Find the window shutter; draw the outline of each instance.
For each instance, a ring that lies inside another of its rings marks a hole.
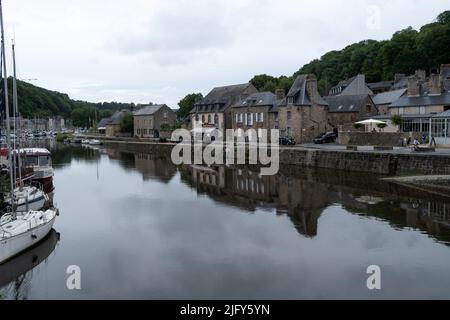
[[[250,113],[250,125],[253,125],[253,113]]]
[[[248,113],[244,115],[245,117],[244,121],[245,119],[245,125],[249,124],[248,123]]]
[[[261,122],[264,122],[264,114],[265,113],[261,112]]]
[[[236,113],[235,116],[235,120],[237,124],[238,122],[238,120],[239,114]]]

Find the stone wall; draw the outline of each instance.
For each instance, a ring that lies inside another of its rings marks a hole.
[[[402,140],[406,138],[410,137],[410,133],[392,132],[379,132],[375,133],[369,132],[339,132],[338,142],[343,145],[373,146],[402,146]]]
[[[327,151],[329,150],[289,148],[280,148],[280,167],[282,168],[286,165],[291,165],[300,168],[305,167],[320,168],[345,171],[350,172],[362,172],[374,174],[389,175],[430,174],[450,174],[450,156],[434,154],[419,154],[415,153],[407,154],[398,154],[390,152]],[[169,143],[159,143],[105,140],[103,144],[117,146],[121,151],[130,152],[145,152],[158,154],[169,158],[175,144]]]

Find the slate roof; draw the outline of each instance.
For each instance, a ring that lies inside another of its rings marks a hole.
[[[366,85],[372,90],[388,88],[391,88],[394,83],[393,81],[379,81],[381,82],[369,83]]]
[[[240,101],[232,107],[234,108],[247,107],[253,107],[266,106],[270,107],[269,112],[277,112],[278,110],[278,104],[282,101],[280,100],[277,101],[276,96],[274,93],[270,92],[261,92],[259,93],[255,93]]]
[[[105,128],[108,123],[110,122],[110,118],[109,117],[107,118],[102,118],[98,124],[97,125],[98,128]]]
[[[443,112],[438,114],[436,114],[432,117],[441,118],[450,118],[450,110],[447,110]]]
[[[109,125],[118,125],[120,124],[123,117],[128,111],[123,111],[123,110],[121,111],[117,111],[110,117],[110,121],[106,124]]]
[[[358,112],[364,107],[372,101],[369,95],[365,94],[366,95],[355,95],[333,96],[328,96],[323,98],[328,102],[329,108],[329,113],[348,112]]]
[[[217,87],[215,88],[199,102],[195,104],[193,109],[190,113],[199,112],[222,112],[235,103],[241,99],[241,96],[245,90],[246,90],[250,87],[254,87],[249,82],[244,84],[233,85],[227,86]]]
[[[352,82],[339,94],[342,95],[359,95],[366,94],[373,95],[373,92],[370,90],[365,81],[365,76],[361,74],[360,74],[355,77],[354,78]]]
[[[407,89],[403,88],[404,89],[393,90],[395,91],[389,91],[381,93],[378,94],[373,97],[373,102],[377,105],[381,105],[390,104],[397,100],[406,93]]]
[[[163,107],[167,105],[164,104],[159,104],[161,105],[150,105],[142,107],[134,112],[133,114],[136,116],[152,115]]]
[[[411,97],[406,95],[393,102],[389,107],[399,107],[422,106],[445,105],[450,105],[450,93],[441,93],[443,94],[432,96],[427,95],[425,96],[417,96]]]
[[[299,75],[294,82],[291,88],[286,96],[288,98],[294,98],[294,105],[304,105],[311,106],[312,104],[311,100],[306,89],[306,85],[307,75]],[[322,105],[328,105],[328,103],[322,98],[317,91],[318,100],[312,102]],[[286,105],[286,98],[279,104]]]
[[[407,88],[408,84],[408,77],[404,76],[405,77],[399,78],[401,79],[396,82],[394,82],[393,87],[392,85],[391,90],[397,90],[403,88]]]

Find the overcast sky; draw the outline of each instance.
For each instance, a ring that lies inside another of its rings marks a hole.
[[[450,8],[448,0],[258,0],[38,0],[3,0],[5,24],[8,42],[15,36],[17,47],[18,77],[24,79],[37,78],[36,85],[66,93],[72,98],[90,101],[113,101],[143,103],[165,103],[174,108],[182,97],[191,92],[206,93],[215,86],[248,82],[253,75],[264,73],[276,76],[291,75],[303,65],[331,50],[340,49],[351,43],[366,39],[388,39],[396,31],[410,26],[417,28],[434,20],[438,14]]]

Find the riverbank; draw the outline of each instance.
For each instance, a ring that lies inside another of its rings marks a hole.
[[[346,171],[371,173],[391,176],[408,175],[445,175],[450,174],[450,153],[446,152],[426,153],[416,153],[406,150],[394,150],[384,151],[364,150],[354,151],[332,148],[321,148],[310,146],[300,146],[290,147],[280,146],[280,166],[285,165],[294,165],[317,168],[334,169]],[[173,148],[176,144],[172,143],[163,143],[131,139],[132,138],[117,138],[85,135],[83,138],[93,138],[100,139],[106,145],[117,145],[125,151],[155,153],[170,156]]]

